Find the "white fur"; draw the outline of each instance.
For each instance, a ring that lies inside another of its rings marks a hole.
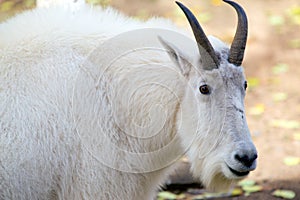
[[[71,9],[61,8],[39,8],[19,15],[0,25],[0,181],[0,199],[153,199],[159,186],[173,169],[178,158],[186,151],[191,161],[193,174],[211,188],[225,188],[240,178],[230,172],[226,165],[238,170],[243,167],[232,158],[237,150],[256,152],[251,140],[244,114],[236,111],[235,106],[244,111],[243,99],[245,94],[243,88],[244,77],[242,68],[231,65],[226,60],[228,49],[224,44],[215,38],[211,38],[214,48],[223,57],[220,68],[208,72],[201,69],[197,56],[190,58],[195,49],[184,50],[170,44],[167,49],[175,52],[181,59],[171,61],[167,53],[154,51],[124,58],[131,65],[122,65],[123,60],[104,70],[103,61],[110,53],[103,43],[118,34],[137,29],[148,28],[162,28],[184,33],[167,20],[161,19],[153,19],[143,22],[128,18],[111,9],[90,8],[84,5],[75,12]],[[200,95],[198,87],[204,83],[210,84],[213,93],[208,96]],[[123,41],[120,46],[131,45],[131,41]],[[99,68],[88,70],[95,63]],[[168,46],[169,38],[163,38]],[[186,60],[192,63],[197,69],[188,64]],[[99,80],[96,75],[103,74]]]

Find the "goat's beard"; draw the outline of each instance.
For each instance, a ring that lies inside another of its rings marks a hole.
[[[190,156],[191,162],[191,169],[192,173],[195,178],[200,179],[201,183],[209,190],[214,191],[221,191],[225,192],[228,191],[234,187],[234,185],[239,181],[236,179],[230,179],[226,177],[222,171],[222,164],[223,160],[215,154],[215,155],[210,154],[202,158],[199,158],[199,154],[197,157],[191,158]]]
[[[204,184],[208,190],[215,191],[221,191],[225,192],[228,191],[234,187],[234,185],[238,182],[234,179],[229,179],[226,177],[225,177],[223,173],[218,173],[211,177],[210,176],[210,181],[209,179],[207,183],[204,183]],[[205,179],[200,175],[200,180],[204,182],[204,181],[208,179],[203,180]]]

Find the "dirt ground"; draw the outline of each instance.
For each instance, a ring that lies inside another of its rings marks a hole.
[[[300,158],[300,141],[299,137],[300,131],[300,97],[299,93],[300,81],[300,7],[300,0],[237,0],[245,9],[249,19],[249,36],[244,63],[243,63],[250,87],[246,97],[246,107],[248,123],[255,143],[259,151],[258,168],[248,178],[257,181],[263,188],[262,192],[254,193],[247,197],[243,196],[222,199],[279,199],[270,194],[276,189],[290,189],[296,193],[295,199],[300,199],[300,161],[292,166],[287,165],[284,161],[289,157]],[[230,43],[234,35],[236,23],[236,14],[231,7],[223,3],[219,4],[219,0],[180,0],[193,9],[199,18],[206,33],[214,35]],[[110,0],[109,4],[127,14],[145,19],[151,16],[159,16],[168,18],[174,21],[180,26],[189,28],[185,19],[180,13],[173,0]]]

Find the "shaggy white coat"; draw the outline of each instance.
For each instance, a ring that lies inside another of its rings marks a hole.
[[[105,68],[97,57],[103,58],[108,51],[101,45],[107,40],[121,33],[141,28],[162,28],[184,33],[165,19],[153,19],[143,22],[128,18],[111,9],[90,8],[85,5],[75,12],[70,9],[60,8],[41,8],[21,14],[0,25],[0,189],[0,199],[109,199],[114,200],[153,199],[159,186],[173,169],[175,163],[186,150],[191,162],[194,175],[200,178],[203,183],[212,188],[228,187],[237,177],[231,174],[225,164],[234,167],[240,165],[231,157],[237,149],[253,149],[244,114],[239,112],[225,110],[235,106],[242,110],[244,94],[242,87],[244,80],[243,70],[223,61],[219,69],[207,72],[202,70],[201,75],[183,60],[175,65],[166,53],[153,52],[142,54],[138,57],[128,57],[126,66],[116,62],[113,67]],[[225,61],[229,49],[217,39],[211,39],[215,48]],[[207,83],[215,91],[209,96],[204,96],[199,93],[199,84]],[[189,57],[190,53],[186,51],[177,55]],[[98,65],[97,71],[88,67]],[[119,46],[131,44],[127,40]]]

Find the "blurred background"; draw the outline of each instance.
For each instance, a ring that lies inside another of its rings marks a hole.
[[[241,190],[238,194],[237,199],[276,199],[274,193],[279,190],[290,191],[286,197],[284,193],[282,198],[287,198],[291,194],[295,193],[294,199],[300,199],[300,77],[300,0],[236,0],[244,7],[249,19],[249,36],[244,63],[243,64],[245,69],[249,87],[246,98],[246,109],[249,126],[255,143],[259,151],[258,169],[251,174],[247,182],[240,185]],[[180,0],[194,12],[208,35],[214,35],[230,44],[233,38],[236,28],[236,13],[231,7],[219,0]],[[154,16],[164,17],[173,21],[179,26],[189,30],[188,24],[182,12],[178,9],[173,0],[85,0],[90,4],[100,6],[111,6],[132,17],[144,20]],[[0,18],[1,22],[25,10],[35,8],[37,4],[36,0],[0,0]],[[170,193],[161,193],[158,198],[163,199],[175,199],[189,199],[191,194],[187,192],[177,191]],[[198,199],[202,199],[203,190],[193,190]],[[252,190],[247,192],[243,184],[248,185]]]

